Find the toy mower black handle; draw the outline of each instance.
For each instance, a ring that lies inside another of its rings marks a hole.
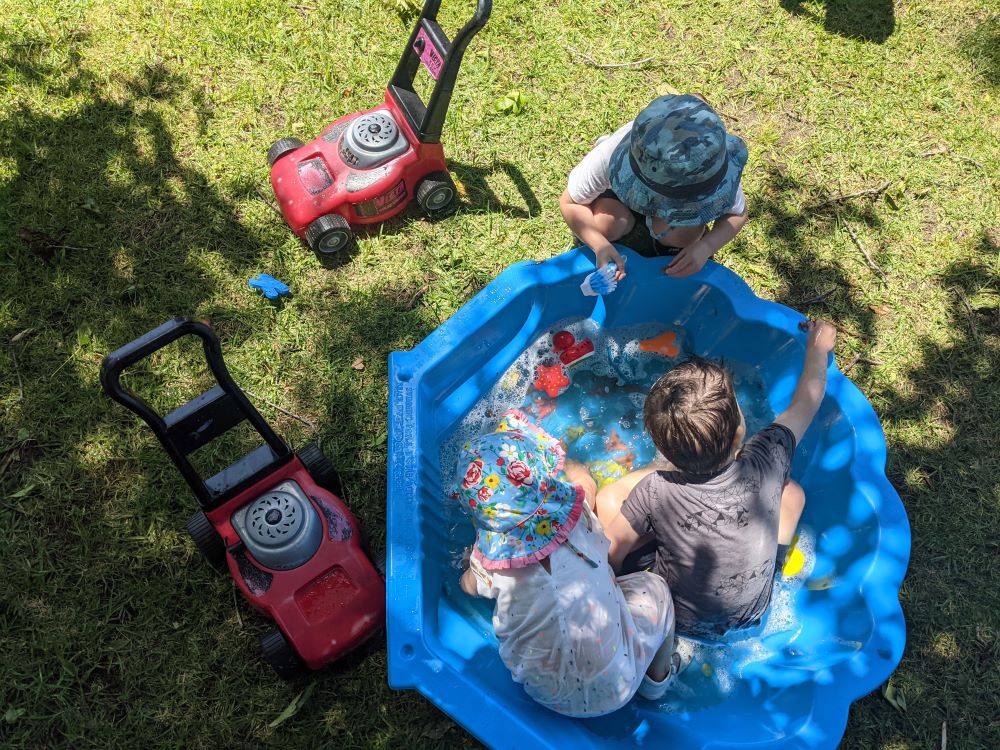
[[[146,403],[120,385],[120,376],[124,370],[185,335],[192,334],[200,336],[205,343],[206,355],[210,362],[215,358],[221,359],[221,345],[213,330],[207,325],[193,319],[178,316],[126,344],[107,355],[102,363],[100,375],[101,384],[108,395],[146,419],[146,413],[158,416]]]
[[[479,0],[473,17],[462,27],[453,40],[448,39],[435,20],[442,0],[426,0],[389,86],[389,90],[420,140],[426,143],[439,143],[445,118],[465,49],[475,34],[486,25],[492,10],[492,0]],[[440,71],[426,107],[412,86],[421,61],[418,49],[422,49],[428,39],[442,57]]]
[[[222,357],[221,344],[213,329],[205,323],[187,317],[176,317],[107,355],[102,363],[100,378],[103,389],[110,397],[141,417],[152,430],[203,506],[208,509],[217,505],[262,472],[267,465],[284,462],[292,455],[289,447],[273,430],[249,401],[233,380]],[[196,335],[202,339],[206,359],[218,385],[167,415],[161,416],[141,398],[121,385],[120,379],[123,371],[185,335]],[[197,473],[187,456],[242,421],[249,421],[266,443],[259,451],[234,465],[207,482]]]
[[[468,43],[475,34],[486,25],[491,14],[492,8],[492,0],[478,0],[477,7],[472,19],[465,24],[452,41],[452,47],[464,50]],[[438,5],[440,5],[440,0],[438,0]]]

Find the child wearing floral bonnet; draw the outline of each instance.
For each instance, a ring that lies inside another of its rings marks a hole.
[[[638,692],[651,700],[661,697],[681,666],[674,649],[674,613],[669,589],[663,578],[644,571],[616,578],[608,562],[609,543],[592,508],[596,485],[583,465],[566,459],[560,442],[538,427],[523,412],[507,411],[495,432],[485,434],[461,447],[453,495],[478,531],[461,585],[466,594],[495,599],[493,622],[501,659],[530,697],[555,712],[574,717],[599,716],[619,709]]]

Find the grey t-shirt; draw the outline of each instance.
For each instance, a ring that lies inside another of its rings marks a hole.
[[[620,509],[638,535],[654,532],[657,550],[654,571],[666,579],[674,599],[678,632],[710,637],[723,634],[730,629],[751,625],[765,612],[771,597],[782,489],[788,478],[796,438],[784,425],[772,424],[756,434],[746,443],[735,461],[718,474],[707,478],[674,471],[653,472],[638,483]]]

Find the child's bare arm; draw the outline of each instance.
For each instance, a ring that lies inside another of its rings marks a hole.
[[[808,336],[803,370],[801,374],[790,406],[776,418],[775,422],[786,426],[795,436],[796,444],[800,441],[818,410],[825,392],[828,355],[833,349],[836,341],[836,328],[830,323],[821,319],[807,322]]]
[[[616,275],[620,278],[624,275],[625,261],[615,247],[599,229],[596,224],[593,211],[589,206],[576,203],[572,198],[567,189],[560,198],[560,209],[564,219],[572,232],[583,242],[595,252],[596,267],[600,268],[611,262],[616,263],[618,271]]]
[[[462,575],[460,579],[460,585],[462,590],[467,594],[475,597],[479,596],[475,574],[471,568],[467,568]]]
[[[564,464],[564,472],[569,480],[573,483],[582,487],[585,494],[585,500],[591,508],[594,508],[597,491],[596,483],[585,465],[573,460],[567,459]]]
[[[746,223],[748,219],[747,210],[740,214],[727,214],[715,221],[711,229],[698,240],[682,250],[665,270],[666,275],[673,277],[686,277],[700,270],[708,260],[722,247],[733,239]]]
[[[624,559],[632,550],[640,538],[624,515],[618,514],[605,529],[605,534],[610,539],[609,561],[615,571],[619,570]]]

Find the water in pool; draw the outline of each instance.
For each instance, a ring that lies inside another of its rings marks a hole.
[[[564,441],[568,457],[586,464],[600,487],[653,460],[657,453],[643,426],[644,397],[656,380],[690,353],[683,330],[666,330],[649,325],[607,330],[599,328],[590,320],[563,323],[542,335],[508,369],[488,394],[476,405],[442,449],[442,484],[448,494],[459,446],[470,438],[494,427],[505,410],[519,407],[550,433]],[[814,538],[808,529],[800,529],[795,562],[776,586],[764,627],[744,636],[730,636],[724,644],[710,644],[681,639],[678,648],[693,658],[678,685],[660,703],[666,711],[690,711],[716,704],[733,690],[744,669],[767,662],[774,648],[783,648],[797,628],[792,605],[795,593],[809,574],[814,556]],[[737,397],[751,435],[774,420],[760,376],[752,366],[728,359],[725,364],[732,370]],[[469,523],[455,504],[445,497],[451,521],[451,557],[457,569],[461,567],[464,551],[475,537]],[[492,613],[492,602],[468,598],[457,589],[457,575],[444,583],[451,597],[488,630]],[[552,375],[551,381],[543,378],[536,388],[539,372]],[[572,363],[561,367],[560,356]]]

